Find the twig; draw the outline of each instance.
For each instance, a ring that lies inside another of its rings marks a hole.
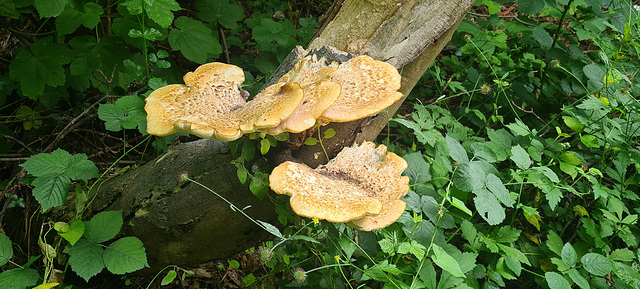
[[[221,26],[220,25],[218,26],[219,30],[220,38],[222,42],[223,50],[225,58],[225,63],[230,63],[230,59],[228,47],[226,42],[226,38],[224,34],[224,32]]]
[[[23,178],[25,174],[25,170],[21,169],[7,184],[5,188],[0,196],[0,203],[5,197],[9,197],[5,201],[1,211],[0,212],[0,231],[4,231],[3,226],[3,218],[10,202],[15,197],[15,193],[17,185],[14,185],[14,183],[19,183],[22,178]],[[8,191],[8,196],[7,194]]]
[[[0,137],[7,139],[8,139],[19,144],[28,150],[30,153],[35,154],[35,153],[31,148],[26,145],[21,141],[13,137],[8,135],[0,134]]]

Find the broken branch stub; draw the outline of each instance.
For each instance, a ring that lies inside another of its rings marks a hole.
[[[386,146],[380,145],[377,149],[372,142],[365,142],[361,145],[343,149],[337,156],[326,164],[313,170],[305,165],[292,162],[284,162],[274,169],[269,178],[272,190],[279,194],[291,195],[290,204],[295,213],[302,216],[327,220],[331,222],[345,223],[358,229],[367,231],[381,229],[391,224],[397,220],[405,209],[406,203],[398,199],[407,193],[409,178],[400,174],[408,167],[406,161],[395,154],[387,151]]]

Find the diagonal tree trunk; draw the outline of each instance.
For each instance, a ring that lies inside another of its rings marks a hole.
[[[251,205],[245,212],[256,219],[268,221],[275,219],[275,212],[270,200],[259,201],[245,185],[240,184],[236,175],[236,167],[229,162],[234,159],[227,142],[201,140],[179,145],[164,155],[141,167],[113,178],[101,186],[91,208],[94,213],[106,210],[122,210],[127,222],[125,234],[139,237],[145,245],[152,269],[159,269],[168,264],[193,265],[214,259],[225,258],[256,244],[259,239],[267,236],[264,232],[217,197],[192,183],[180,182],[179,175],[183,173],[206,185],[241,208]],[[388,109],[387,113],[347,123],[333,123],[320,129],[334,128],[337,136],[322,142],[330,157],[346,146],[376,137],[447,42],[474,0],[337,0],[326,16],[309,48],[319,48],[326,44],[354,54],[366,54],[396,66],[401,72],[403,98]],[[267,162],[272,166],[284,159],[294,158],[311,166],[316,166],[326,161],[321,146],[295,146],[295,139],[304,139],[304,134],[291,136],[291,144],[267,156]]]

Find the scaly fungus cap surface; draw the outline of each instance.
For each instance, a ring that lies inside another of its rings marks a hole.
[[[344,149],[332,160],[328,164],[312,169],[304,165],[291,162],[285,162],[274,169],[269,178],[271,187],[276,193],[291,195],[290,204],[296,214],[307,217],[315,217],[333,222],[351,222],[350,225],[362,230],[373,230],[382,228],[394,222],[403,212],[397,213],[400,208],[404,211],[404,202],[397,199],[407,194],[409,178],[401,175],[402,171],[408,167],[406,161],[395,154],[386,151],[386,146],[380,145],[377,149],[372,142],[366,142],[358,146]]]

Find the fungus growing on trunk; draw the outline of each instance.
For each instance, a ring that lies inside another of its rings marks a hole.
[[[408,167],[406,161],[395,154],[387,151],[386,146],[382,145],[376,148],[372,142],[365,142],[361,145],[343,149],[337,156],[326,164],[313,170],[305,165],[292,162],[284,162],[274,169],[269,178],[271,189],[277,193],[291,196],[290,203],[294,212],[301,216],[322,219],[332,222],[346,223],[358,229],[367,231],[381,229],[395,222],[404,211],[406,204],[398,199],[407,193],[409,178],[400,174]]]

